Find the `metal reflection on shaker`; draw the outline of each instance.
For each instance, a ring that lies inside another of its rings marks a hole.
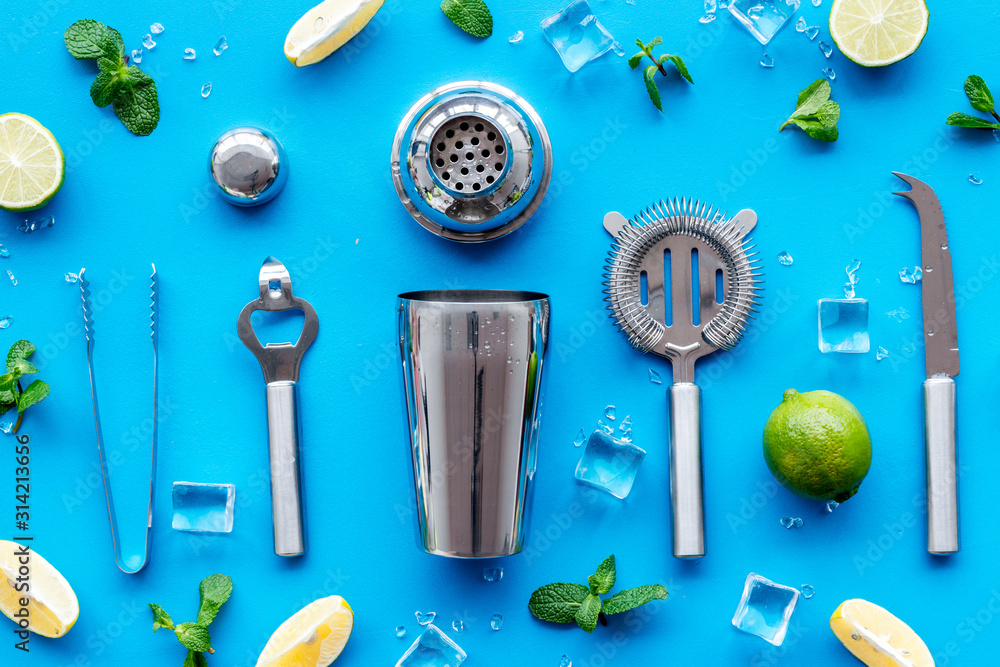
[[[418,521],[418,543],[427,553],[460,558],[491,558],[519,553],[526,534],[537,455],[543,372],[550,311],[548,296],[533,292],[477,290],[411,292],[399,296],[397,308],[405,406],[409,432]]]

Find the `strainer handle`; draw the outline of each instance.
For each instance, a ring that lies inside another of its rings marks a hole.
[[[673,555],[678,558],[699,558],[705,555],[704,540],[704,515],[701,447],[700,389],[695,383],[675,383],[668,388],[670,479],[673,531]]]

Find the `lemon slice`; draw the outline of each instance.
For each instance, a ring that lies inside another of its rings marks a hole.
[[[300,67],[316,63],[330,55],[359,33],[370,21],[383,5],[384,0],[326,0],[305,13],[293,26],[287,35],[284,48],[285,55],[295,66]]]
[[[65,163],[63,154],[53,135],[35,119],[20,113],[0,114],[0,208],[12,211],[27,211],[39,208],[47,203],[61,187],[64,179]]]
[[[905,623],[880,606],[860,599],[851,599],[842,603],[831,617],[830,624],[834,633],[850,652],[869,667],[934,667],[935,663],[930,651],[918,635]]]
[[[256,663],[257,667],[327,667],[340,655],[350,636],[354,621],[353,611],[343,598],[335,595],[314,601],[285,621],[269,639]]]
[[[911,55],[920,45],[927,31],[929,15],[925,0],[834,0],[830,16],[830,32],[837,46],[846,57],[860,65],[868,67],[880,67],[900,61]]]
[[[79,614],[78,598],[62,574],[33,550],[24,555],[21,544],[0,539],[0,611],[10,619],[19,623],[23,617],[23,609],[27,609],[28,630],[42,636],[54,638],[63,636],[75,623]],[[19,590],[25,583],[29,584],[27,590]]]

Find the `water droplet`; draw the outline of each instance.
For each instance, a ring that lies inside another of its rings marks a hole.
[[[765,52],[762,55],[762,56],[759,62],[760,65],[765,68],[773,68],[774,64],[774,59]]]
[[[484,343],[484,348],[488,350],[491,346],[491,342],[488,340],[487,339]]]
[[[318,33],[322,30],[324,23],[323,17],[317,17],[314,23],[314,31]]]
[[[67,283],[77,283],[79,279],[78,274],[70,272],[66,272],[64,278]]]
[[[55,224],[55,220],[53,216],[47,216],[49,217],[42,218],[32,221],[27,221],[18,225],[18,230],[24,233],[31,233],[37,230],[53,226]]]
[[[425,612],[416,611],[415,614],[416,619],[419,625],[425,626],[433,622],[436,616],[436,612],[431,612],[423,613]]]
[[[821,41],[819,43],[819,48],[826,58],[832,57],[833,47],[829,44],[825,42]]]
[[[406,634],[406,630],[405,626],[397,626],[395,629],[395,636],[398,638],[403,638]]]
[[[949,248],[948,244],[946,243],[942,243],[941,245],[941,249],[944,250],[948,250]],[[3,247],[1,246],[0,246],[1,249]]]
[[[520,43],[523,39],[524,35],[523,31],[519,30],[512,34],[509,39],[509,43],[514,44]],[[511,316],[512,321],[514,316]]]
[[[0,318],[0,329],[6,329],[10,327],[13,322],[14,318],[9,315]]]
[[[836,79],[836,74],[833,68],[823,68],[821,72],[825,78],[832,82]]]
[[[608,405],[605,409],[604,413],[607,418],[612,421],[616,419],[616,409],[614,405]]]
[[[503,579],[504,571],[502,567],[494,567],[492,568],[485,568],[483,571],[483,579],[488,582],[497,582]]]
[[[649,369],[649,376],[650,382],[658,385],[663,383],[661,377],[654,369]]]
[[[930,265],[926,265],[923,270],[923,271],[927,273],[931,273],[933,271],[933,267]]]
[[[578,447],[582,446],[586,440],[586,434],[584,429],[580,429],[579,433],[574,441],[574,446]]]
[[[463,621],[459,620],[455,620],[452,624],[452,628],[455,632],[460,634],[465,631],[465,625]]]
[[[795,26],[796,31],[800,32],[804,32],[808,26],[804,17],[800,17],[796,23]]]
[[[856,632],[852,632],[850,636],[851,636],[851,639],[856,641],[860,640],[860,635]]]
[[[162,24],[157,22],[150,25],[150,32],[154,34],[159,34],[164,32],[164,28]]]
[[[10,269],[7,269],[7,274],[11,282],[14,286],[18,286],[18,282],[16,278]]]
[[[141,49],[133,49],[131,53],[131,58],[133,62],[137,65],[141,63],[143,54],[143,50]]]
[[[878,346],[876,349],[876,361],[880,361],[884,359],[889,356],[889,352],[884,347]]]
[[[820,28],[817,26],[811,26],[804,29],[804,34],[811,40],[815,40],[820,33]]]
[[[201,97],[206,98],[212,93],[213,87],[211,80],[202,86],[201,91]]]
[[[569,657],[566,654],[562,655],[560,660],[559,667],[572,667],[572,663]]]
[[[786,251],[782,251],[777,258],[780,264],[785,266],[789,266],[793,264],[793,259],[791,255]]]
[[[825,505],[825,509],[827,513],[831,513],[838,507],[840,503],[834,500],[829,500]]]
[[[812,585],[805,584],[799,587],[803,598],[808,599],[812,598],[815,594],[815,589]]]
[[[928,329],[927,332],[927,336],[933,336],[935,333],[933,329]]]
[[[969,182],[975,185],[980,185],[984,182],[979,178],[974,175],[974,174],[970,173],[968,178]]]
[[[491,628],[495,631],[499,631],[501,628],[504,621],[502,614],[496,613],[491,617],[490,624]]]
[[[2,243],[0,243],[0,258],[8,258],[10,257],[10,253]]]
[[[189,48],[185,48],[184,53],[183,59],[188,60],[194,60],[196,57],[196,52],[194,48],[187,47]]]
[[[151,34],[147,34],[142,38],[142,43],[145,48],[151,51],[155,47],[156,43],[153,39]]]
[[[221,36],[213,49],[213,53],[217,56],[221,55],[228,47],[228,43],[225,36]]]

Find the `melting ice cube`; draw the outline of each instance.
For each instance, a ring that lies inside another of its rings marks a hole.
[[[42,218],[32,221],[27,221],[18,225],[18,230],[24,233],[31,233],[37,230],[53,226],[55,224],[55,220],[53,216],[47,216],[49,217]]]
[[[777,257],[778,261],[781,265],[788,266],[793,265],[793,259],[791,255],[786,251],[782,251]]]
[[[425,612],[416,611],[415,614],[416,619],[419,625],[424,626],[431,624],[434,620],[436,616],[436,612]]]
[[[647,453],[642,449],[629,442],[613,438],[610,434],[601,430],[593,431],[589,439],[575,473],[576,479],[580,482],[607,492],[620,499],[627,497],[634,483],[636,475]]]
[[[589,62],[612,50],[615,39],[594,15],[587,0],[575,0],[554,15],[549,17],[541,22],[543,34],[559,55],[565,65],[571,72],[575,72]]]
[[[495,631],[499,631],[503,625],[504,619],[503,615],[499,613],[496,613],[491,616],[490,623],[491,628]]]
[[[228,43],[225,36],[219,37],[219,39],[213,49],[213,53],[217,56],[221,55],[228,47]]]
[[[767,44],[800,6],[800,0],[733,0],[728,8],[732,15],[762,44]]]
[[[518,43],[522,41],[524,37],[524,31],[518,30],[509,38],[509,43],[514,44]]]
[[[812,598],[815,594],[815,589],[812,585],[804,584],[800,588],[801,595],[804,599],[808,599]]]
[[[154,34],[159,34],[164,32],[164,28],[162,24],[158,22],[154,22],[150,27],[150,32]]]
[[[742,631],[759,636],[775,646],[780,646],[784,639],[789,621],[800,594],[797,589],[775,583],[755,573],[750,573],[746,579],[743,594],[732,621],[733,625]]]
[[[876,348],[876,361],[880,361],[884,359],[889,356],[889,351],[880,346]]]
[[[147,33],[142,40],[143,45],[146,49],[151,50],[155,47],[156,43],[153,38],[151,34]]]
[[[819,347],[821,352],[867,353],[870,348],[868,329],[868,301],[864,299],[822,299],[818,301],[819,319]]]
[[[9,328],[12,324],[14,320],[13,316],[7,315],[9,316],[0,317],[0,330]]]
[[[183,59],[188,60],[194,60],[196,57],[196,52],[194,48],[187,47],[184,51]]]
[[[231,484],[222,484],[179,482],[174,482],[172,487],[173,513],[172,527],[176,530],[198,532],[229,533],[233,526],[233,511],[235,499],[235,486]]]
[[[395,667],[458,667],[465,661],[467,654],[453,641],[434,625],[428,625],[421,634],[398,661]]]
[[[143,54],[143,49],[133,49],[131,53],[131,58],[133,62],[137,65],[141,63]]]
[[[494,567],[492,568],[485,568],[483,571],[483,579],[488,582],[497,582],[502,580],[504,572],[503,567]]]

